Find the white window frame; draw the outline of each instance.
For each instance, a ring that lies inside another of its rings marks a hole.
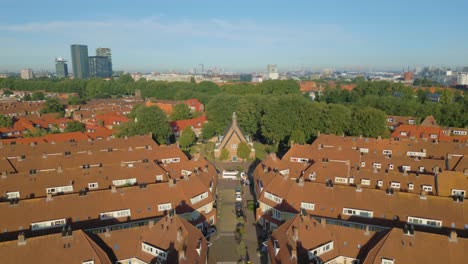
[[[156,257],[165,261],[167,260],[167,253],[163,250],[144,242],[142,242],[142,251]]]
[[[408,190],[409,190],[413,191],[414,189],[414,184],[413,183],[409,183],[408,186]]]
[[[88,189],[93,190],[98,189],[98,182],[94,182],[92,183],[88,183]]]
[[[66,222],[66,219],[62,218],[64,219],[58,219],[40,222],[31,223],[31,231],[33,231],[47,229],[65,226]]]
[[[343,208],[343,212],[342,210],[343,215],[355,216],[367,218],[373,218],[373,211],[366,210],[360,209],[347,208]]]
[[[384,150],[382,151],[383,155],[391,155],[392,154],[392,150]]]
[[[377,185],[379,187],[383,187],[383,180],[378,180]]]
[[[159,204],[158,207],[158,211],[160,212],[170,210],[172,209],[172,204],[170,203],[166,203],[164,204]]]
[[[100,220],[104,220],[120,218],[131,216],[131,210],[129,209],[124,209],[122,210],[112,211],[108,212],[104,212],[99,215]]]
[[[401,187],[401,186],[400,182],[396,182],[392,181],[391,184],[391,186],[389,186],[393,189],[400,189]]]
[[[314,181],[316,180],[316,172],[315,171],[309,174],[309,180]]]
[[[394,259],[384,258],[381,259],[381,264],[394,264]]]
[[[426,192],[431,192],[433,191],[433,187],[430,185],[422,185],[422,190]]]
[[[265,190],[264,195],[265,198],[275,202],[275,203],[280,204],[282,203],[282,198],[266,191]]]
[[[394,169],[394,165],[393,164],[389,164],[388,166],[390,170],[393,170]]]
[[[457,195],[461,195],[462,191],[464,196],[466,195],[466,191],[462,189],[452,189],[451,191],[451,195],[453,196]]]
[[[373,163],[373,168],[376,168],[380,169],[381,167],[381,163]]]
[[[18,191],[14,192],[7,192],[6,194],[6,198],[9,199],[20,198],[20,192]]]
[[[195,204],[207,198],[208,198],[208,192],[204,192],[204,193],[195,196],[190,199],[191,203],[191,204]]]
[[[334,181],[335,183],[344,184],[348,184],[348,178],[342,177],[337,177],[339,176],[335,177]]]
[[[163,175],[156,175],[156,181],[162,181],[163,179]]]
[[[231,144],[231,149],[237,149],[238,145],[237,147],[237,144]]]
[[[309,210],[313,211],[315,209],[315,205],[314,203],[302,202],[301,203],[301,209]]]
[[[432,227],[441,228],[442,226],[442,221],[440,220],[431,219],[416,217],[412,216],[408,216],[407,218],[407,222],[416,225],[428,226]]]
[[[371,180],[369,179],[361,179],[361,185],[364,186],[370,186],[371,184]]]

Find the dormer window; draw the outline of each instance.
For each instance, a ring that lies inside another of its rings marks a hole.
[[[432,139],[437,139],[438,137],[438,135],[436,134],[431,134],[430,137]]]
[[[409,119],[408,122],[409,124],[414,125],[415,124],[415,120],[413,119]]]
[[[361,162],[361,167],[365,167],[366,163],[365,165],[365,162]]]
[[[402,136],[407,136],[407,132],[405,131],[401,131],[400,134]]]
[[[381,168],[381,164],[379,163],[373,163],[373,168],[377,168],[380,169]]]
[[[389,169],[393,170],[394,169],[394,165],[393,164],[389,164]]]
[[[413,191],[414,189],[414,184],[413,183],[409,183],[408,186],[408,190],[409,190]]]
[[[384,258],[382,258],[381,264],[394,264],[394,259]]]

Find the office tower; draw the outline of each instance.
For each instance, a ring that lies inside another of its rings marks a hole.
[[[22,69],[21,72],[21,79],[31,79],[35,76],[33,76],[33,72],[32,69]]]
[[[112,75],[111,63],[109,62],[110,58],[105,56],[92,56],[90,57],[89,58],[89,69],[90,77],[95,78],[110,78]]]
[[[88,51],[88,47],[85,45],[80,45],[74,44],[76,45],[71,45],[71,49],[72,65],[74,77],[78,79],[85,79],[89,78],[89,72]]]
[[[108,57],[109,67],[109,68],[111,75],[108,77],[112,76],[113,69],[112,64],[112,58],[111,49],[109,48],[97,48],[96,51],[96,56],[101,56]]]
[[[268,79],[275,80],[279,78],[279,76],[276,64],[268,64],[267,67],[267,75]]]
[[[59,78],[64,78],[68,77],[68,67],[66,62],[67,62],[64,58],[60,57],[59,57],[55,59],[56,65],[56,77]]]

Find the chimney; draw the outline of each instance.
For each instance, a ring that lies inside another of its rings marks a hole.
[[[280,248],[278,240],[274,240],[273,245],[274,243],[274,249],[275,255],[276,257],[278,253],[280,249]]]
[[[181,259],[186,260],[186,246],[185,244],[179,252],[178,251],[179,255],[179,260]]]
[[[326,219],[322,217],[321,220],[321,224],[324,229],[326,226]]]
[[[298,231],[299,232],[297,227],[293,226],[292,229],[293,235],[293,239],[296,243],[298,241],[299,237]]]
[[[370,234],[370,230],[368,225],[365,226],[365,230],[364,234],[367,236],[371,235]]]
[[[105,230],[105,237],[110,237],[111,235],[111,229],[108,227],[106,227]]]
[[[183,240],[182,232],[182,228],[180,226],[177,230],[177,241],[180,242]]]
[[[298,250],[294,249],[292,250],[291,251],[291,261],[293,259],[297,259],[297,251]]]
[[[88,155],[92,155],[92,151],[90,150],[88,150],[87,153]]]
[[[452,242],[458,242],[458,237],[456,231],[452,230],[449,237],[449,241]]]
[[[270,153],[270,156],[275,162],[277,159],[276,153],[272,152],[274,153]]]
[[[427,193],[423,190],[422,192],[421,190],[420,199],[426,200],[427,199],[426,194]]]
[[[169,187],[174,187],[176,184],[176,179],[170,179],[169,177],[168,182]]]
[[[17,245],[20,246],[26,245],[26,240],[25,236],[23,232],[21,232],[20,234],[19,232],[18,238]]]
[[[200,153],[198,152],[194,154],[192,158],[192,160],[197,161],[200,159]]]
[[[47,153],[44,152],[42,156],[43,159],[47,158]]]
[[[304,185],[304,176],[301,176],[298,180],[298,186],[303,187]]]
[[[113,193],[117,192],[116,186],[113,184],[111,186],[111,192]]]
[[[62,173],[63,172],[63,168],[61,164],[60,164],[57,169],[58,174],[59,173]]]
[[[196,250],[199,256],[201,256],[202,244],[202,239],[200,239],[202,238],[198,239],[197,244],[197,246]]]
[[[149,219],[148,226],[151,230],[152,227],[154,227],[155,221],[154,220],[150,220]]]
[[[52,195],[51,193],[47,193],[46,201],[49,202],[47,201],[52,201],[53,200]]]
[[[128,151],[133,151],[133,147],[130,146],[128,149]]]
[[[362,192],[361,184],[356,184],[356,192]]]
[[[2,171],[1,175],[3,175],[0,177],[5,178],[6,178],[8,174],[8,172],[6,171]]]

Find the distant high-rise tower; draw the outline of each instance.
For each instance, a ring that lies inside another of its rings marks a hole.
[[[275,80],[279,78],[279,74],[277,69],[277,65],[275,64],[268,64],[267,67],[267,75],[268,79]]]
[[[94,78],[110,78],[112,75],[111,63],[109,61],[110,58],[105,56],[92,56],[90,57],[89,58],[89,68],[90,76]]]
[[[33,72],[32,69],[22,69],[21,72],[21,79],[31,79],[35,76],[33,76]]]
[[[64,78],[68,77],[68,70],[67,61],[61,57],[59,57],[55,59],[56,65],[56,77],[59,78]]]
[[[89,78],[89,72],[88,51],[88,47],[85,45],[80,45],[74,44],[76,45],[71,45],[71,49],[72,65],[74,77],[78,79],[85,79]]]
[[[96,51],[96,56],[101,56],[108,57],[109,69],[112,77],[113,70],[112,63],[112,58],[111,49],[109,48],[97,48]]]

